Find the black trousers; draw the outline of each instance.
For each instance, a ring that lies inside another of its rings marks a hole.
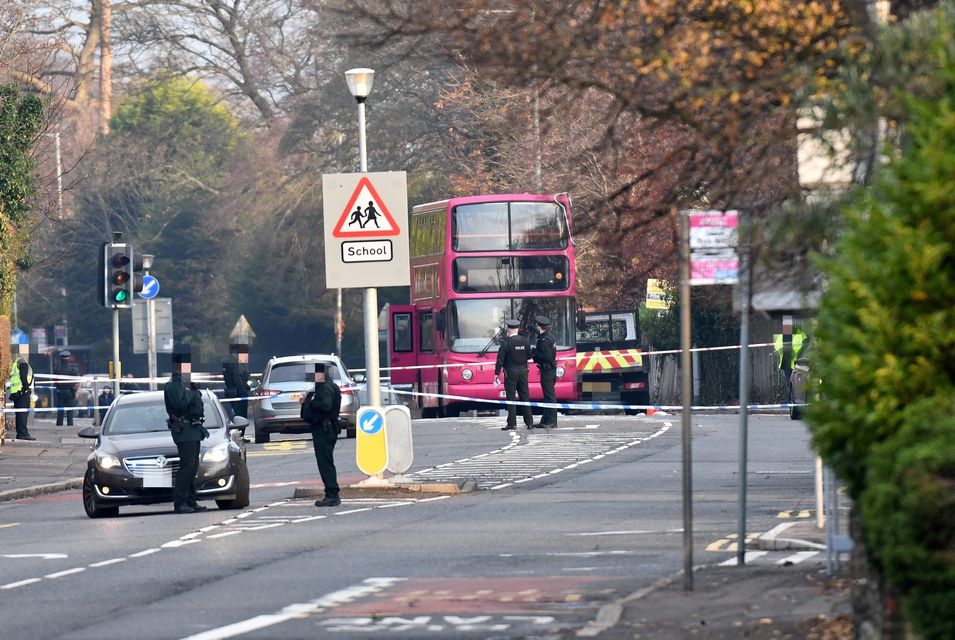
[[[332,426],[318,425],[312,427],[311,432],[312,436],[314,453],[321,478],[325,488],[325,497],[332,499],[339,498],[340,489],[337,479],[337,472],[334,460],[334,450],[337,439],[337,432]]]
[[[15,420],[16,436],[20,438],[30,435],[27,426],[29,412],[23,411],[19,411],[15,413]],[[26,391],[25,392],[16,394],[13,398],[13,405],[15,409],[29,409],[31,392]]]
[[[176,442],[179,456],[179,467],[176,475],[173,495],[175,507],[179,507],[187,505],[193,505],[197,503],[197,496],[194,486],[194,481],[198,471],[200,446],[200,441]]]
[[[507,426],[516,426],[516,411],[517,407],[513,404],[516,394],[522,402],[529,402],[528,370],[526,366],[521,368],[504,369],[505,377],[504,384],[506,396],[508,404]],[[533,419],[530,406],[524,405],[521,409],[522,414],[525,425],[529,427],[533,426]]]
[[[69,391],[63,391],[57,390],[55,395],[57,406],[57,415],[56,426],[62,426],[65,412],[67,426],[73,426],[74,411],[70,407],[75,406],[75,394]]]
[[[556,368],[552,366],[544,366],[540,367],[540,382],[544,403],[556,403],[555,387],[556,379]],[[557,410],[554,408],[543,408],[542,413],[541,424],[556,426],[557,420]]]

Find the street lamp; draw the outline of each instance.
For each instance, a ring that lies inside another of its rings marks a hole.
[[[379,407],[381,403],[379,367],[377,289],[367,287],[364,292],[364,338],[366,369],[366,382],[369,406]],[[354,68],[345,72],[346,81],[350,92],[358,104],[359,130],[360,173],[367,173],[367,163],[365,129],[365,102],[372,89],[374,77],[374,70],[366,68]]]

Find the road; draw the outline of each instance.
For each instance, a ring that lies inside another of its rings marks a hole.
[[[682,569],[681,441],[679,416],[563,416],[559,430],[502,432],[500,417],[415,421],[414,480],[473,480],[478,489],[461,495],[412,498],[348,498],[336,509],[317,509],[310,499],[292,499],[295,487],[321,488],[309,441],[292,438],[248,447],[253,503],[248,510],[174,515],[168,505],[124,509],[116,519],[90,520],[84,515],[78,491],[4,504],[0,509],[0,635],[7,639],[212,638],[568,638],[587,626],[601,606]],[[784,416],[751,416],[748,530],[754,535],[771,529],[785,517],[809,517],[813,495],[812,459],[805,426]],[[733,560],[737,512],[737,415],[698,415],[693,417],[694,479],[694,563],[709,564]],[[354,440],[340,440],[336,453],[343,483],[362,479],[354,462]],[[801,561],[788,552],[760,552],[755,562]]]

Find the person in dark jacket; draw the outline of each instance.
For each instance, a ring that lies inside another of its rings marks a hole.
[[[556,339],[549,330],[552,321],[546,316],[539,315],[535,318],[539,333],[533,354],[533,358],[539,370],[540,376],[540,384],[544,403],[556,403],[555,385],[556,381]],[[556,428],[557,422],[557,408],[543,408],[540,424],[536,425],[540,428]]]
[[[79,383],[76,378],[79,374],[77,368],[70,363],[71,351],[63,351],[59,353],[59,359],[53,373],[57,376],[55,384],[55,399],[57,410],[56,426],[63,426],[65,413],[67,427],[74,425],[74,415],[75,397]]]
[[[114,399],[113,389],[111,385],[106,385],[101,390],[96,402],[98,408],[100,419],[100,424],[101,424],[107,412],[108,408],[112,403]]]
[[[314,453],[325,490],[324,498],[315,502],[316,507],[333,507],[341,504],[337,473],[334,461],[334,450],[339,430],[338,418],[341,405],[341,391],[332,380],[326,378],[326,365],[322,363],[315,363],[313,376],[315,390],[308,393],[302,401],[301,417],[311,426]]]
[[[188,351],[173,354],[173,372],[169,381],[164,388],[164,399],[168,418],[167,422],[179,454],[179,467],[176,473],[174,492],[173,491],[175,513],[189,513],[208,510],[203,506],[198,504],[194,485],[194,481],[198,471],[200,442],[210,435],[203,425],[204,415],[202,396],[196,384],[191,382],[191,355]]]
[[[527,363],[531,354],[531,347],[527,338],[518,334],[520,323],[517,319],[508,319],[505,323],[507,330],[507,335],[501,342],[495,365],[495,386],[500,383],[499,377],[502,369],[505,375],[504,383],[508,408],[507,423],[501,430],[516,430],[516,415],[515,394],[523,402],[529,402],[528,373]],[[530,406],[525,404],[521,408],[524,423],[528,429],[533,428],[533,419]]]
[[[248,344],[235,344],[234,348],[234,362],[223,363],[223,375],[225,398],[248,398],[251,390],[249,383],[250,377],[248,366]],[[234,415],[247,418],[248,400],[238,400],[226,403]]]

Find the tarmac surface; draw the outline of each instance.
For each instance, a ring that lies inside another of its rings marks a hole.
[[[789,566],[747,564],[743,566],[705,566],[694,571],[692,590],[686,590],[682,574],[671,575],[601,608],[597,617],[576,636],[608,640],[708,638],[721,639],[751,638],[755,639],[784,638],[818,640],[847,640],[853,637],[849,599],[849,583],[843,562],[841,572],[829,577],[818,563],[805,562]],[[52,419],[32,419],[29,429],[35,441],[15,440],[12,426],[6,430],[6,440],[0,447],[0,502],[79,488],[92,442],[76,436],[78,429],[93,424],[90,418],[76,418],[74,427],[56,426]],[[825,534],[811,521],[801,520],[775,529],[750,543],[753,549],[824,550]]]

